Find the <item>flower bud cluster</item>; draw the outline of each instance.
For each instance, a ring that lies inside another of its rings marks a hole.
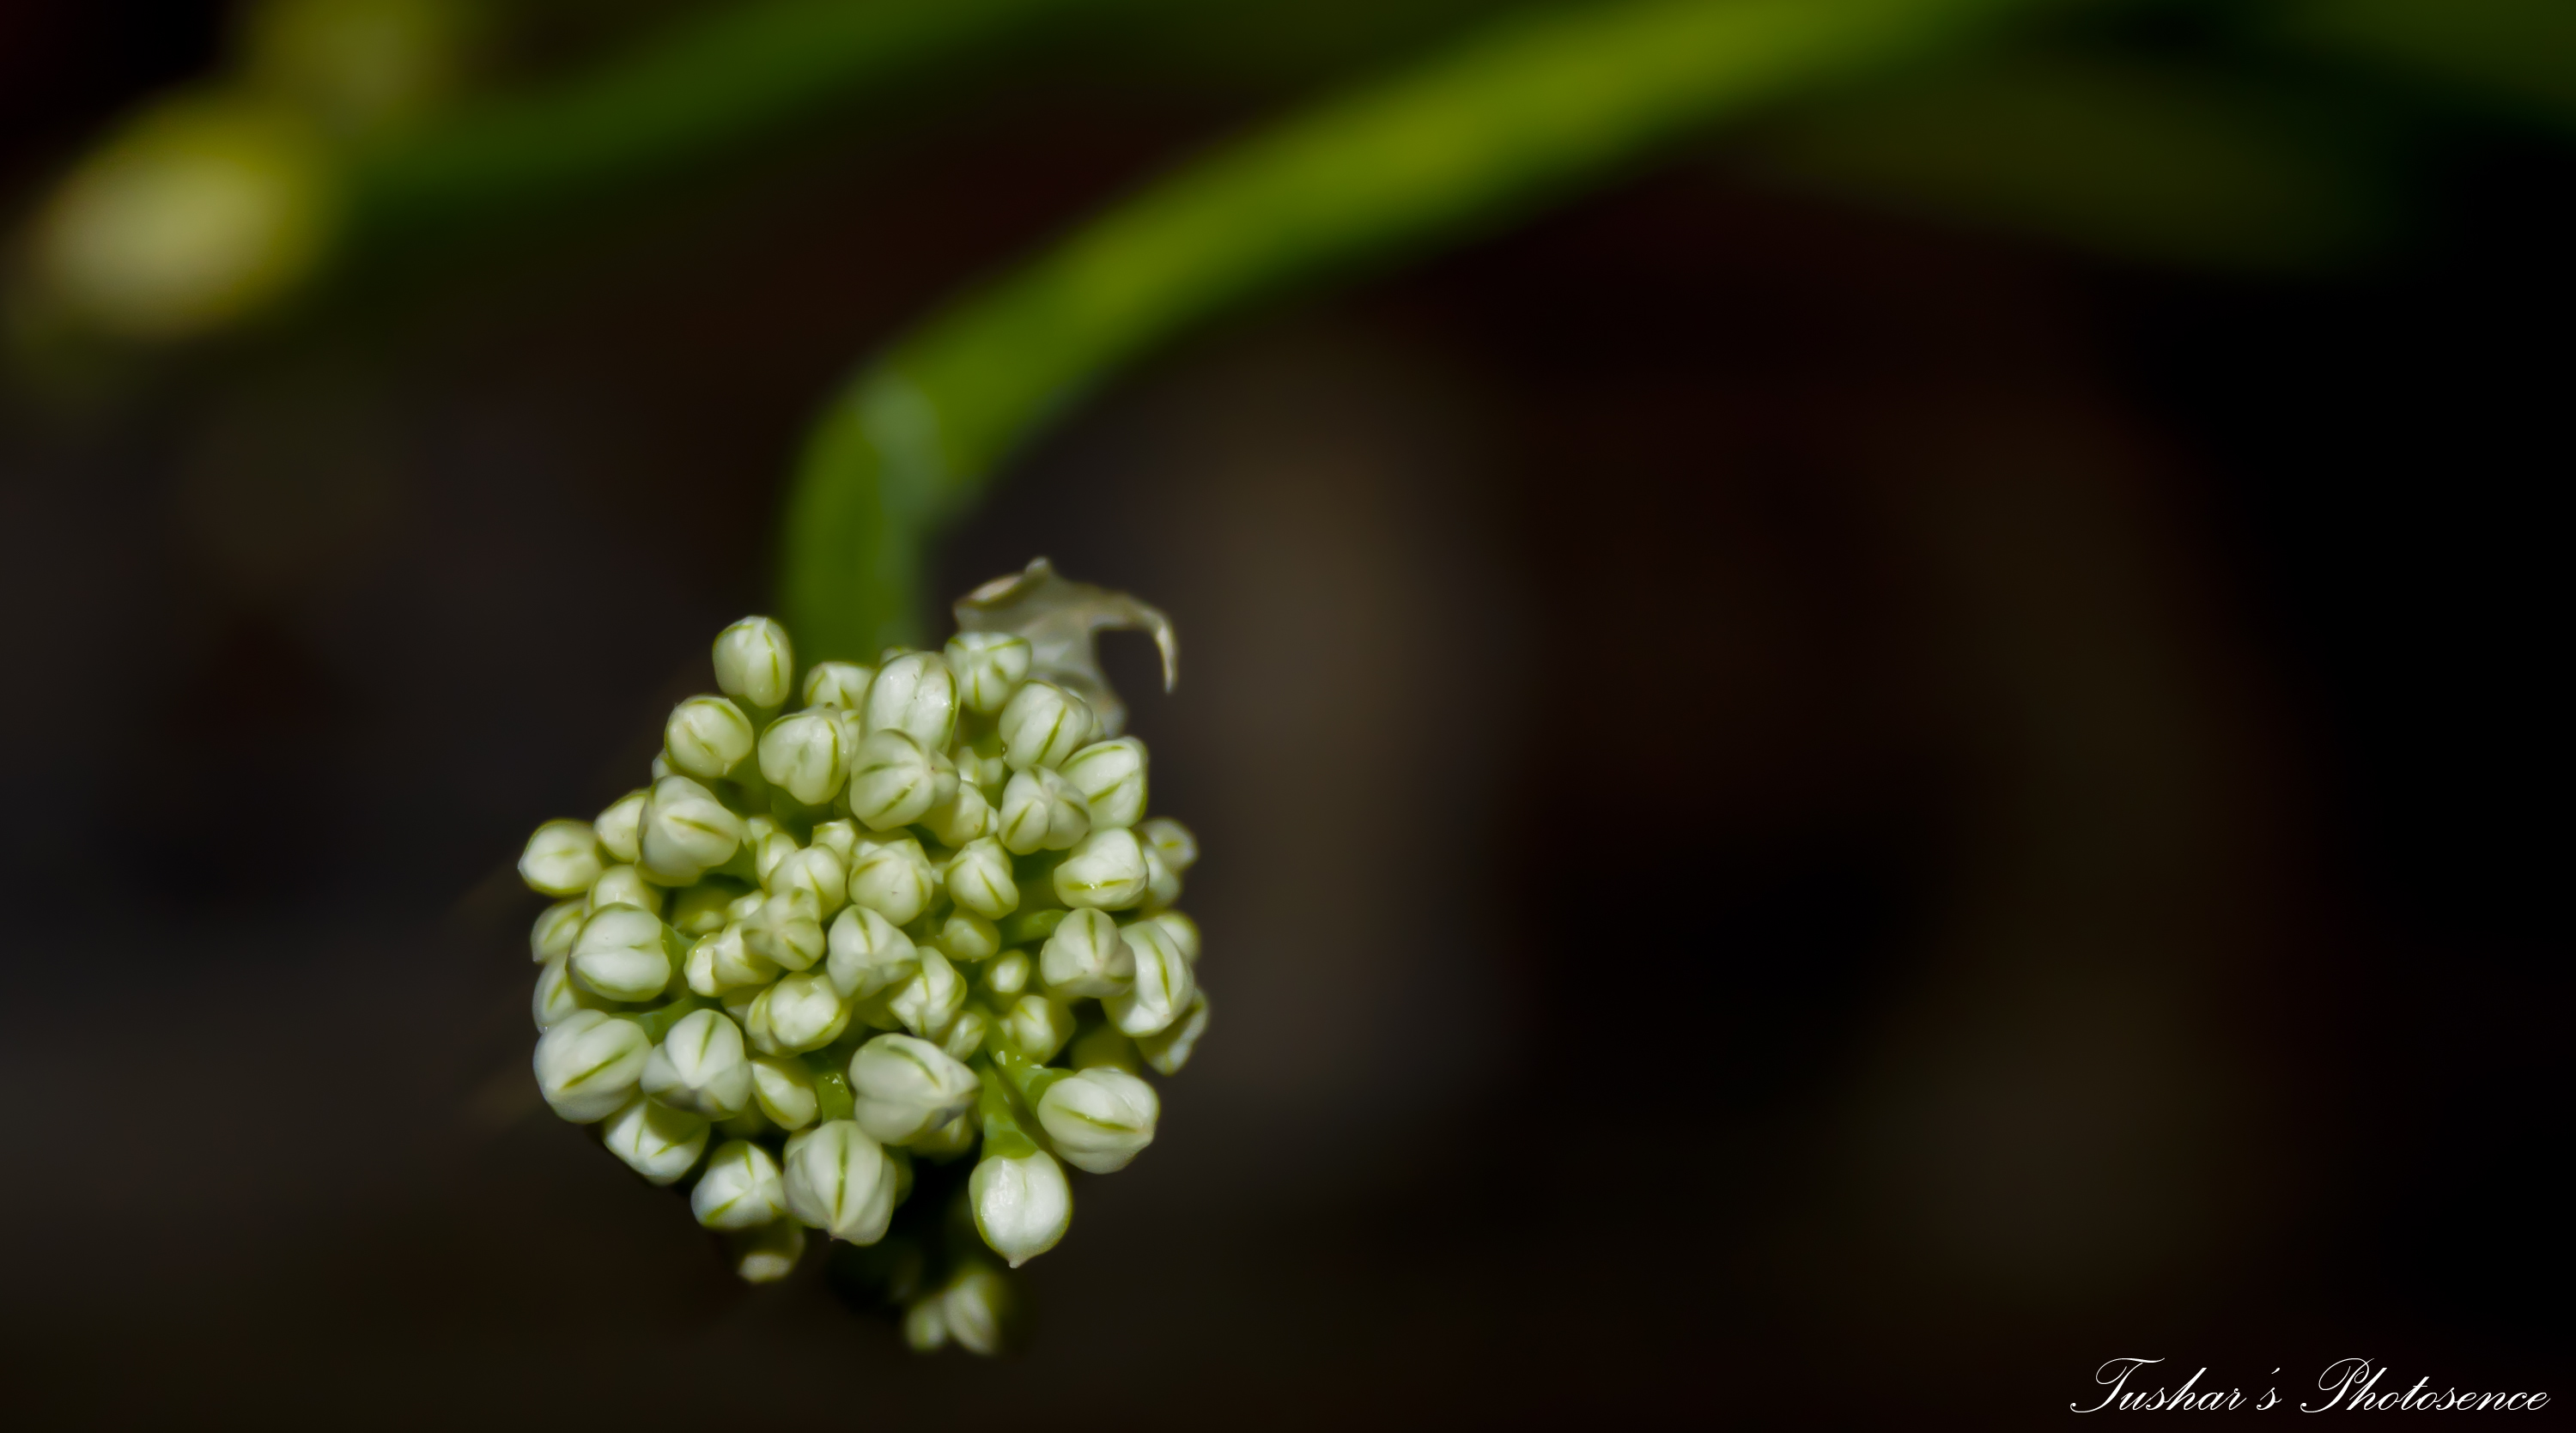
[[[538,827],[518,865],[529,887],[553,899],[533,927],[538,1086],[559,1116],[598,1127],[604,1146],[653,1184],[681,1188],[697,1221],[726,1236],[729,1260],[753,1283],[786,1277],[814,1234],[860,1247],[885,1239],[914,1185],[915,1162],[975,1161],[957,1193],[983,1242],[1013,1268],[1063,1237],[1073,1203],[1065,1166],[1097,1175],[1121,1169],[1153,1140],[1160,1100],[1141,1072],[1177,1073],[1206,1022],[1197,926],[1173,908],[1197,844],[1175,820],[1147,817],[1149,754],[1083,695],[1084,672],[1056,673],[1010,630],[967,630],[938,651],[888,650],[875,666],[825,661],[799,671],[786,630],[756,616],[730,626],[714,643],[718,693],[688,698],[670,713],[655,781],[616,800],[593,821],[555,820]],[[1005,1275],[978,1256],[958,1261],[934,1294],[909,1306],[915,1345],[992,1350]]]

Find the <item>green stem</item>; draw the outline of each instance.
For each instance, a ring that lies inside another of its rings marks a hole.
[[[1429,63],[1254,134],[1159,182],[991,287],[933,316],[855,377],[820,418],[788,497],[780,602],[804,650],[823,657],[868,657],[885,644],[921,638],[920,566],[926,541],[975,497],[997,463],[1109,373],[1179,334],[1249,301],[1500,222],[1708,123],[1896,65],[2047,0],[1625,0],[1518,17],[1493,27]]]

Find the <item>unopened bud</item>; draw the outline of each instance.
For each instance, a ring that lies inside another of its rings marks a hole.
[[[922,816],[921,821],[941,843],[950,846],[963,846],[987,834],[994,824],[994,813],[982,791],[971,782],[961,779],[955,782],[953,794],[934,805]]]
[[[695,780],[676,776],[659,780],[652,789],[643,817],[639,843],[642,869],[664,885],[683,886],[696,882],[706,871],[732,858],[744,836],[744,823]]]
[[[948,1120],[907,1142],[905,1148],[917,1157],[937,1162],[945,1162],[967,1153],[975,1147],[980,1136],[980,1123],[971,1110]]]
[[[592,1123],[612,1113],[634,1094],[652,1046],[636,1023],[591,1010],[577,1010],[545,1032],[538,1042],[533,1064],[542,1095],[561,1118],[573,1123]]]
[[[831,1043],[847,1026],[851,1011],[824,971],[812,971],[782,978],[755,1001],[751,1033],[764,1054],[800,1053]]]
[[[840,791],[848,772],[842,724],[831,711],[809,711],[782,716],[758,738],[758,765],[764,779],[808,806],[822,806]]]
[[[1134,979],[1136,962],[1113,918],[1098,910],[1075,910],[1059,923],[1040,951],[1039,977],[1049,992],[1063,998],[1112,997],[1126,990]]]
[[[683,965],[686,982],[694,993],[707,998],[720,998],[729,994],[765,984],[778,976],[778,966],[750,950],[741,925],[731,922],[716,933],[698,938],[692,945]]]
[[[1022,993],[1004,1005],[998,1026],[1004,1041],[1019,1054],[1041,1065],[1052,1059],[1075,1032],[1075,1017],[1067,1003],[1038,993]]]
[[[1150,913],[1166,909],[1177,902],[1182,892],[1181,880],[1151,843],[1140,840],[1139,848],[1144,858],[1148,875],[1146,891],[1139,908]]]
[[[755,1056],[751,1061],[754,1101],[757,1112],[783,1130],[797,1130],[815,1121],[819,1106],[818,1090],[808,1067],[796,1056]]]
[[[819,843],[789,855],[774,867],[764,884],[766,890],[774,895],[810,896],[821,916],[828,918],[844,906],[847,899],[847,865],[837,852]]]
[[[938,877],[917,840],[907,836],[861,838],[850,875],[848,892],[851,903],[876,911],[898,926],[908,924],[925,912],[939,889]]]
[[[1062,776],[1050,768],[1033,768],[1013,775],[1006,785],[994,832],[1005,848],[1016,854],[1028,854],[1039,849],[1068,849],[1091,832],[1087,806]]]
[[[945,660],[957,679],[960,699],[968,710],[987,717],[1001,711],[1029,673],[1034,653],[1028,639],[1013,634],[987,631],[957,633],[945,646]]]
[[[683,935],[695,938],[718,932],[730,920],[729,908],[743,893],[739,887],[717,882],[703,881],[679,891],[666,918]]]
[[[902,1335],[907,1347],[917,1354],[933,1353],[944,1347],[949,1340],[940,1294],[932,1294],[918,1299],[906,1306],[901,1322]]]
[[[1054,1246],[1070,1225],[1070,1191],[1060,1164],[1043,1150],[1016,1157],[989,1155],[979,1161],[969,1180],[969,1195],[978,1231],[989,1245],[1015,1268]]]
[[[1177,942],[1165,928],[1151,921],[1140,921],[1122,928],[1120,933],[1134,954],[1135,977],[1127,989],[1102,1001],[1105,1010],[1121,1032],[1137,1039],[1160,1031],[1171,1025],[1188,1007],[1195,990],[1193,971]]]
[[[875,910],[854,906],[839,914],[828,933],[828,974],[836,990],[848,999],[861,1000],[915,976],[920,966],[914,943],[893,923]]]
[[[776,708],[783,704],[791,688],[794,660],[791,642],[783,626],[769,617],[757,616],[743,618],[724,629],[713,643],[713,665],[719,689],[758,708]]]
[[[939,655],[925,652],[911,652],[893,659],[880,668],[869,688],[864,709],[866,730],[871,734],[891,730],[905,731],[926,748],[935,751],[947,746],[955,732],[958,693],[955,677]]]
[[[998,801],[1010,774],[998,732],[986,732],[971,744],[958,747],[953,756],[961,781],[975,785],[990,802]]]
[[[1181,951],[1184,957],[1194,965],[1198,961],[1201,949],[1201,936],[1199,928],[1192,918],[1177,910],[1166,910],[1147,917],[1147,921],[1159,927],[1168,934]]]
[[[600,814],[593,824],[600,846],[616,861],[632,864],[640,859],[640,822],[650,791],[638,789],[625,795]]]
[[[1187,1062],[1208,1022],[1208,1001],[1204,990],[1198,990],[1183,1016],[1156,1034],[1138,1038],[1135,1042],[1138,1052],[1152,1069],[1166,1076],[1177,1074]]]
[[[708,1121],[697,1114],[671,1108],[638,1094],[612,1114],[603,1127],[604,1145],[653,1185],[669,1185],[692,1169],[707,1145],[710,1129]]]
[[[699,1010],[682,1017],[652,1051],[641,1073],[641,1092],[668,1106],[715,1120],[731,1119],[740,1114],[751,1101],[752,1073],[739,1027],[721,1011]]]
[[[947,1335],[968,1351],[983,1357],[997,1357],[1008,1346],[1015,1321],[1015,1296],[1007,1277],[1002,1272],[977,1263],[960,1272],[938,1295],[939,1322]]]
[[[873,1038],[853,1055],[847,1075],[854,1102],[853,1118],[869,1136],[885,1144],[902,1144],[960,1117],[974,1106],[982,1090],[975,1073],[931,1042],[907,1035],[889,1034]]]
[[[665,926],[651,913],[633,906],[610,906],[594,914],[583,927],[570,956],[570,970],[578,984],[612,1001],[637,1002],[655,999],[668,986],[675,969],[672,954],[665,941]]]
[[[1152,817],[1137,826],[1139,836],[1159,853],[1175,875],[1185,874],[1198,858],[1198,844],[1193,834],[1180,822],[1170,817]]]
[[[777,1165],[766,1150],[746,1140],[733,1139],[718,1147],[691,1195],[691,1209],[700,1225],[716,1230],[742,1230],[754,1228],[782,1218],[787,1212],[784,1190]]]
[[[603,864],[594,831],[588,823],[571,820],[557,820],[545,822],[531,835],[517,867],[527,886],[541,894],[558,897],[583,895],[601,874]]]
[[[974,964],[990,959],[1000,951],[998,930],[993,921],[966,909],[952,910],[940,924],[936,939],[941,951],[953,960]]]
[[[920,966],[914,977],[891,990],[886,1004],[908,1032],[932,1040],[943,1039],[964,1007],[967,994],[966,982],[936,947],[918,947]]]
[[[938,799],[938,771],[932,750],[901,729],[873,732],[861,742],[849,766],[848,799],[852,815],[873,831],[888,831],[908,824],[924,816]]]
[[[1034,963],[1023,951],[1012,951],[1002,955],[985,966],[978,980],[979,988],[1003,1003],[1025,991],[1034,975]]]
[[[1096,735],[1096,720],[1089,705],[1078,696],[1050,682],[1032,680],[1021,685],[1002,710],[998,727],[1005,757],[1012,770],[1020,771],[1036,766],[1058,767]]]
[[[665,899],[666,890],[647,881],[637,867],[630,865],[614,865],[606,868],[591,888],[586,901],[587,909],[594,914],[612,905],[626,905],[659,915]]]
[[[828,1121],[790,1139],[785,1148],[783,1185],[790,1211],[803,1223],[852,1244],[871,1245],[883,1236],[894,1208],[898,1172],[881,1147],[852,1120]]]
[[[570,979],[568,957],[556,957],[545,962],[541,968],[531,1003],[531,1014],[538,1031],[544,1032],[561,1023],[576,1011],[598,1009],[608,1003],[582,989]]]
[[[1150,877],[1139,841],[1132,830],[1122,828],[1092,833],[1075,846],[1053,874],[1054,893],[1068,906],[1115,910],[1134,905],[1145,895]]]
[[[726,1246],[737,1276],[749,1284],[775,1283],[791,1274],[806,1250],[807,1236],[804,1226],[793,1219],[782,1218],[756,1228],[728,1234]]]
[[[969,1004],[962,1008],[952,1021],[940,1042],[943,1050],[959,1061],[971,1061],[984,1053],[987,1036],[993,1027],[990,1015],[982,1008]]]
[[[1152,1141],[1159,1112],[1159,1097],[1147,1082],[1116,1069],[1100,1068],[1080,1072],[1049,1084],[1037,1103],[1036,1116],[1056,1151],[1072,1166],[1097,1175],[1123,1168]]]
[[[788,971],[807,970],[823,958],[827,947],[816,897],[808,891],[790,890],[766,896],[755,911],[741,922],[745,947],[752,953]]]
[[[811,849],[828,850],[840,861],[845,871],[854,859],[859,829],[848,819],[818,823],[812,830]]]
[[[674,770],[700,780],[713,780],[731,774],[753,750],[755,733],[750,721],[736,704],[724,697],[698,696],[684,700],[673,709],[665,727],[665,751]]]
[[[586,900],[575,899],[556,902],[540,913],[531,931],[530,945],[532,960],[542,963],[568,954],[588,914]]]
[[[1133,827],[1143,814],[1147,799],[1147,755],[1143,743],[1132,736],[1088,745],[1072,755],[1059,768],[1064,779],[1083,798],[1092,830]]]
[[[997,840],[988,837],[966,843],[949,862],[944,884],[951,898],[961,909],[989,919],[998,919],[1017,908],[1020,897],[1009,857]]]
[[[802,695],[806,706],[845,710],[859,710],[863,708],[867,690],[874,676],[874,669],[865,665],[834,661],[817,663],[809,672],[803,685]]]

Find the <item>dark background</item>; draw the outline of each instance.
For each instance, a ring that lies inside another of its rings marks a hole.
[[[17,881],[0,1075],[22,1118],[0,1194],[10,1405],[36,1423],[849,1420],[1157,1425],[2029,1422],[2083,1400],[2102,1359],[2133,1354],[2253,1395],[2359,1353],[2435,1386],[2566,1389],[2566,1066],[2559,609],[2572,224],[2564,157],[2498,143],[2453,169],[2403,254],[2346,276],[2257,282],[2134,268],[1793,197],[1691,156],[1526,227],[1330,299],[1256,315],[1161,359],[1045,440],[938,556],[943,594],[1044,554],[1170,610],[1185,646],[1178,693],[1154,694],[1141,642],[1112,654],[1156,758],[1156,805],[1196,827],[1214,1023],[1143,1161],[1078,1189],[1075,1232],[1025,1272],[1041,1321],[1023,1357],[914,1359],[815,1280],[739,1287],[680,1208],[546,1115],[527,1075],[525,894],[508,865],[537,820],[592,812],[640,779],[668,703],[705,685],[708,639],[764,599],[776,491],[805,418],[848,364],[936,296],[1235,119],[1224,104],[1056,82],[952,106],[893,143],[815,144],[626,225],[534,240],[416,288],[359,294],[337,319],[171,359],[101,400],[0,406],[0,606],[14,621],[2,838]],[[22,192],[130,98],[204,66],[219,28],[203,5],[0,11],[0,177]]]

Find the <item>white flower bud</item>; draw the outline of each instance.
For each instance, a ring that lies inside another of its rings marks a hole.
[[[607,1119],[603,1129],[605,1147],[654,1185],[669,1185],[687,1173],[705,1150],[710,1130],[708,1120],[696,1114],[670,1108],[640,1095],[628,1101]]]
[[[571,820],[552,820],[541,825],[530,837],[517,868],[528,887],[547,896],[563,897],[583,895],[601,873],[603,865],[593,828],[587,823]]]
[[[743,618],[724,629],[713,644],[713,665],[719,689],[758,708],[775,708],[783,704],[791,688],[794,660],[791,642],[783,626],[769,617],[756,616]]]
[[[971,744],[959,746],[952,756],[962,781],[975,785],[990,803],[998,801],[1011,773],[997,732],[988,732]]]
[[[702,882],[679,891],[666,918],[683,935],[695,938],[715,933],[730,921],[730,907],[743,893],[739,887],[717,882]]]
[[[840,791],[848,773],[842,724],[829,710],[798,712],[775,721],[758,740],[758,765],[764,779],[808,806],[822,806]]]
[[[1097,910],[1077,910],[1066,916],[1041,948],[1038,976],[1048,991],[1062,998],[1109,997],[1127,990],[1135,975],[1135,960],[1112,917]]]
[[[783,1218],[753,1229],[735,1232],[727,1236],[727,1247],[738,1277],[747,1283],[762,1284],[779,1281],[791,1274],[804,1253],[808,1241],[804,1227],[794,1220]]]
[[[913,977],[920,967],[914,943],[896,926],[876,911],[854,905],[837,916],[828,933],[828,974],[836,990],[851,1000],[863,999]]]
[[[1156,1034],[1139,1038],[1134,1042],[1139,1053],[1155,1071],[1166,1076],[1177,1074],[1188,1060],[1208,1022],[1208,1001],[1204,990],[1198,990],[1182,1017]]]
[[[992,920],[961,908],[953,911],[941,922],[936,941],[942,952],[953,960],[974,964],[990,959],[1000,951],[999,931]]]
[[[1011,951],[1000,956],[984,968],[978,983],[983,990],[1004,1002],[1026,990],[1035,973],[1034,962],[1022,951]]]
[[[1180,911],[1166,910],[1145,919],[1162,928],[1179,947],[1185,959],[1195,965],[1199,958],[1201,947],[1201,933],[1194,920]]]
[[[890,991],[887,1002],[890,1011],[914,1035],[933,1040],[943,1039],[964,1007],[967,994],[966,982],[937,948],[924,946],[917,949],[920,966],[914,977]]]
[[[684,963],[687,982],[693,992],[706,998],[717,998],[762,985],[776,978],[780,971],[774,963],[750,950],[741,925],[731,922],[715,934],[701,937],[692,945]]]
[[[633,1095],[652,1046],[647,1036],[635,1022],[590,1010],[577,1010],[549,1029],[538,1041],[533,1064],[542,1095],[561,1118],[573,1123],[590,1123],[607,1117]]]
[[[837,820],[818,824],[813,828],[811,849],[828,850],[838,859],[845,871],[854,859],[858,830],[849,820]]]
[[[1014,1268],[1054,1246],[1070,1225],[1070,1191],[1060,1164],[1043,1150],[1015,1158],[989,1155],[980,1160],[969,1178],[969,1194],[977,1228],[986,1242]]]
[[[755,1056],[751,1061],[753,1092],[757,1112],[779,1127],[788,1130],[800,1129],[814,1121],[819,1107],[819,1095],[811,1073],[800,1058],[793,1056]]]
[[[570,979],[568,957],[556,957],[545,962],[540,971],[531,1003],[531,1014],[538,1031],[543,1032],[561,1023],[576,1011],[598,1009],[608,1003],[582,989]]]
[[[650,791],[640,789],[627,794],[601,813],[594,823],[595,836],[606,853],[617,861],[632,864],[640,858],[640,822]]]
[[[869,1136],[885,1144],[903,1144],[965,1115],[975,1104],[982,1090],[974,1072],[929,1041],[890,1033],[873,1038],[853,1055],[847,1077],[854,1101],[854,1119]]]
[[[641,1092],[668,1106],[715,1120],[735,1118],[751,1103],[752,1073],[739,1027],[721,1011],[698,1010],[680,1018],[650,1054],[641,1074]]]
[[[783,1185],[789,1208],[798,1220],[833,1237],[858,1245],[873,1244],[883,1236],[895,1206],[898,1171],[881,1146],[851,1120],[832,1120],[791,1138],[785,1148]]]
[[[988,716],[999,713],[1029,674],[1034,651],[1027,639],[1007,632],[959,632],[946,643],[945,660],[956,677],[961,701],[969,711]]]
[[[1051,682],[1029,680],[1012,695],[1002,711],[998,724],[1006,762],[1016,772],[1036,766],[1058,767],[1097,734],[1097,723],[1090,707],[1082,698]]]
[[[861,838],[851,871],[848,892],[851,903],[880,913],[897,926],[911,923],[927,909],[940,887],[936,873],[918,842],[907,836]]]
[[[933,1353],[946,1345],[950,1339],[943,1312],[941,1295],[933,1294],[916,1300],[906,1307],[901,1323],[902,1335],[908,1348],[918,1354]]]
[[[1172,870],[1154,845],[1140,839],[1139,846],[1147,871],[1147,889],[1139,907],[1149,912],[1158,912],[1176,903],[1182,893],[1182,884],[1177,873]]]
[[[554,903],[540,913],[531,931],[530,944],[532,961],[543,963],[568,954],[588,914],[587,900],[573,899]]]
[[[987,1034],[993,1029],[990,1017],[983,1009],[969,1005],[963,1009],[952,1021],[941,1041],[942,1049],[960,1062],[972,1060],[984,1052]]]
[[[1041,1065],[1052,1059],[1075,1032],[1075,1019],[1069,1004],[1038,993],[1025,993],[1011,999],[1003,1009],[999,1026],[1003,1040],[1016,1052]]]
[[[1131,1074],[1104,1068],[1084,1071],[1051,1083],[1038,1101],[1036,1117],[1058,1153],[1072,1166],[1093,1174],[1106,1174],[1124,1167],[1153,1140],[1160,1104],[1153,1087]]]
[[[1150,876],[1143,857],[1142,846],[1132,830],[1122,828],[1092,833],[1074,846],[1065,860],[1054,869],[1053,882],[1054,893],[1068,906],[1117,910],[1136,904],[1146,893]]]
[[[961,779],[955,782],[953,794],[933,806],[922,816],[921,821],[941,843],[951,846],[963,846],[986,834],[994,824],[994,813],[982,791],[972,783]]]
[[[1144,813],[1147,799],[1147,755],[1143,743],[1132,736],[1085,746],[1060,765],[1064,779],[1084,801],[1092,830],[1134,826]]]
[[[1090,833],[1088,811],[1079,794],[1051,768],[1033,768],[1013,775],[1006,784],[994,831],[1003,846],[1015,854],[1028,854],[1038,849],[1068,849]]]
[[[997,840],[987,837],[966,843],[950,861],[944,882],[949,895],[960,909],[995,920],[1018,908],[1020,897],[1009,856]]]
[[[784,1190],[777,1165],[766,1150],[746,1140],[731,1139],[717,1149],[691,1195],[691,1209],[700,1225],[716,1230],[746,1230],[766,1224],[787,1215]]]
[[[848,883],[846,862],[831,848],[818,844],[788,855],[774,867],[764,884],[769,893],[811,896],[821,916],[828,918],[846,904]]]
[[[1012,1320],[1014,1297],[1007,1278],[1000,1271],[978,1265],[964,1270],[937,1295],[938,1322],[945,1334],[971,1353],[992,1358],[1003,1352]],[[907,1320],[907,1338],[912,1337],[910,1319]]]
[[[1193,834],[1180,822],[1170,817],[1155,817],[1144,821],[1137,828],[1139,836],[1160,853],[1175,875],[1185,874],[1198,858],[1198,844]]]
[[[743,820],[743,845],[750,853],[755,879],[765,886],[770,874],[790,855],[799,849],[792,835],[781,828],[773,818],[762,815],[753,815]]]
[[[647,1001],[658,997],[669,984],[675,967],[664,938],[665,926],[649,911],[623,905],[607,907],[592,916],[582,929],[570,957],[570,972],[579,985],[607,999],[625,1002]]]
[[[673,709],[665,727],[665,753],[675,771],[704,781],[730,775],[753,750],[755,733],[749,718],[732,701],[716,696],[698,696],[684,700]]]
[[[665,890],[647,881],[637,867],[630,865],[614,865],[606,868],[592,887],[586,899],[587,910],[594,914],[612,905],[627,905],[659,916],[665,898]]]
[[[802,696],[807,706],[844,710],[859,710],[863,708],[867,690],[874,676],[874,669],[865,665],[834,661],[817,663],[809,672],[803,685]]]
[[[733,857],[744,836],[744,823],[695,780],[674,776],[659,780],[652,789],[643,817],[640,841],[640,867],[664,885],[682,886],[694,883],[709,870]]]
[[[765,897],[751,916],[741,922],[744,944],[751,953],[790,971],[807,970],[823,958],[827,947],[816,898],[806,891],[784,891]]]
[[[771,1055],[799,1053],[827,1045],[841,1034],[850,1019],[850,1008],[822,970],[786,976],[761,994],[755,1003],[751,1032],[762,1053]]]
[[[1102,1005],[1118,1029],[1132,1038],[1147,1036],[1169,1027],[1188,1007],[1195,990],[1193,970],[1169,930],[1151,921],[1140,921],[1121,928],[1121,935],[1135,956],[1135,978],[1124,992],[1105,998]]]
[[[869,688],[864,709],[865,728],[871,735],[890,730],[905,731],[930,751],[945,748],[954,736],[958,706],[956,679],[938,654],[912,651],[881,666]]]
[[[849,767],[848,800],[853,816],[873,831],[885,831],[907,825],[927,814],[938,798],[938,769],[931,750],[905,731],[889,730],[872,733],[860,743]]]
[[[907,1142],[906,1147],[917,1157],[943,1162],[965,1153],[974,1148],[980,1139],[981,1123],[971,1108],[967,1113],[956,1116]]]

